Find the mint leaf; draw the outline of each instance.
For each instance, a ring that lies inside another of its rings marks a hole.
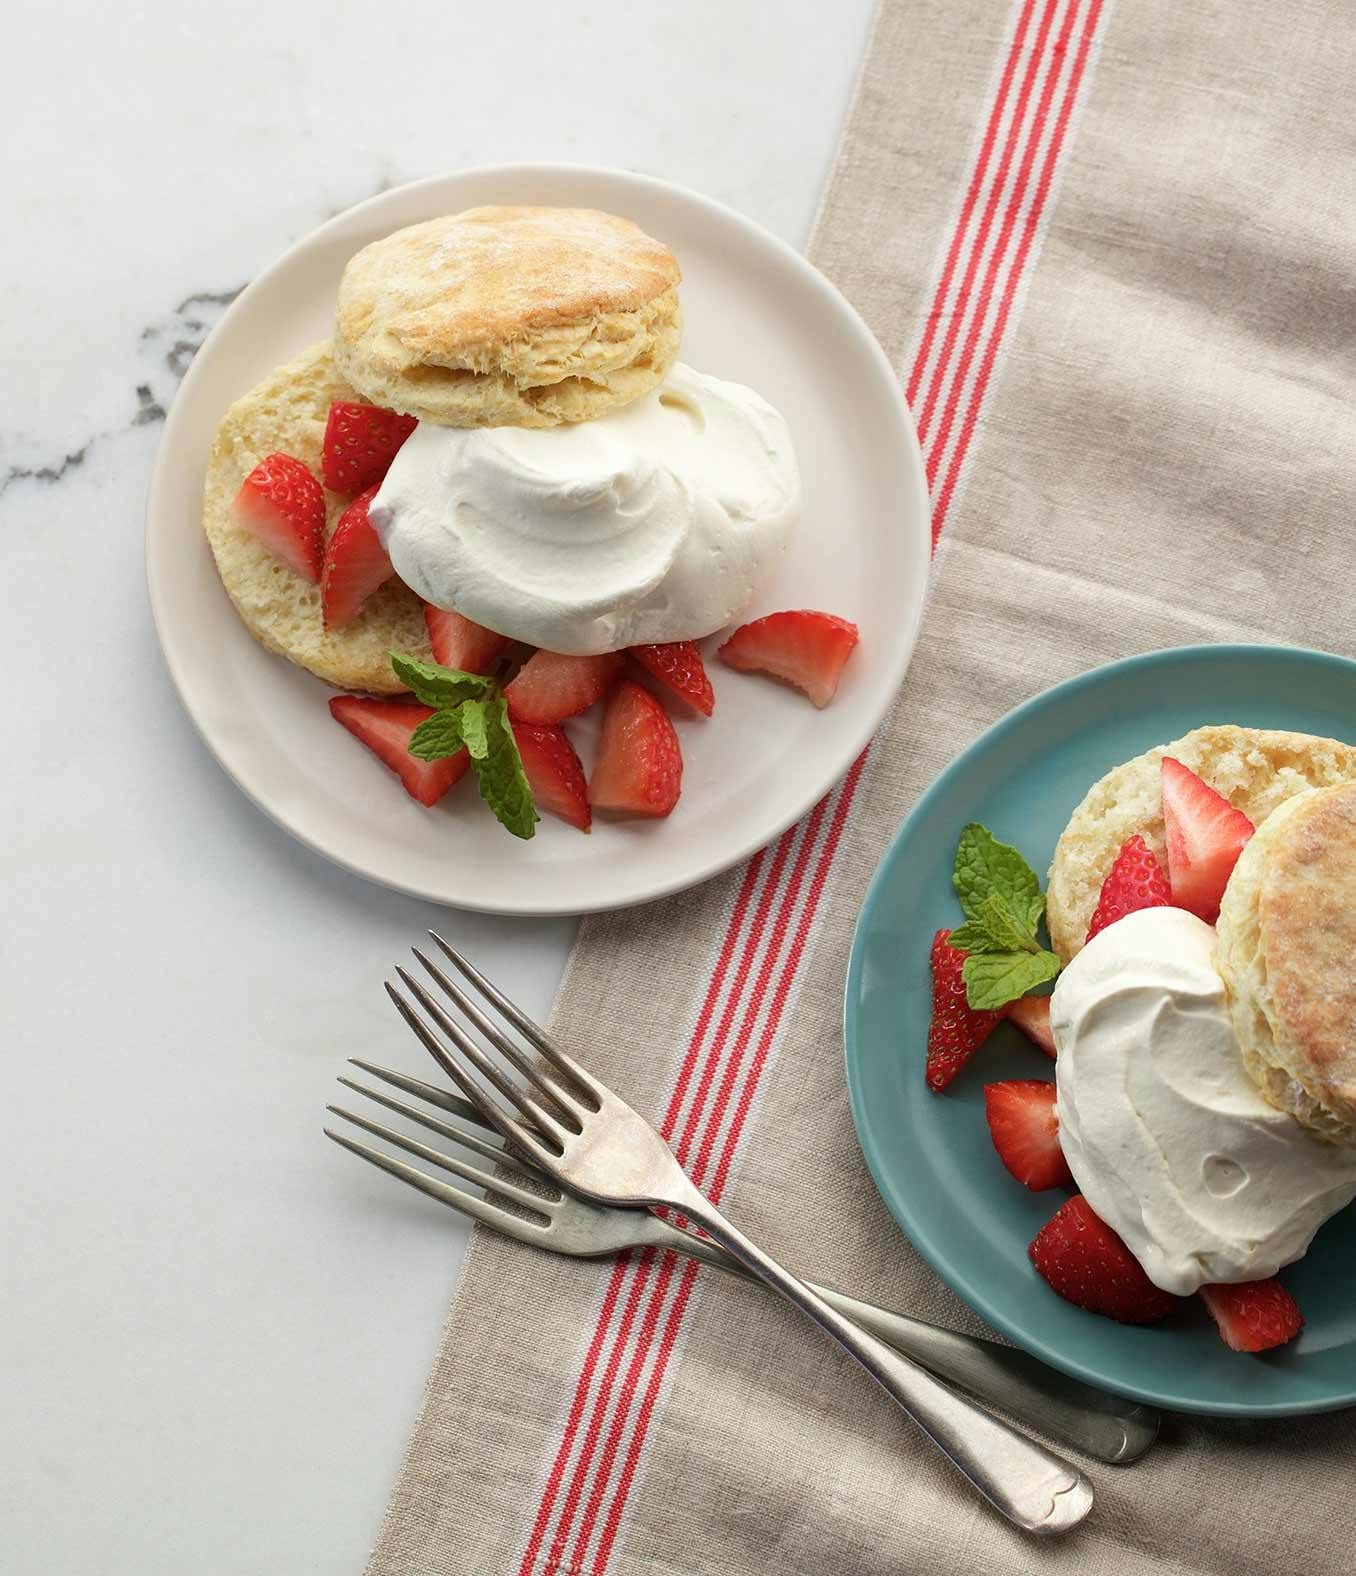
[[[438,708],[449,707],[485,695],[491,686],[491,679],[432,663],[425,663],[391,652],[390,657],[393,670],[423,704]]]
[[[953,930],[946,943],[950,947],[981,955],[1021,952],[1034,955],[1042,950],[1011,910],[1006,899],[996,892],[990,892],[980,906],[979,914]]]
[[[411,737],[408,749],[410,754],[420,759],[430,761],[454,756],[464,748],[464,739],[459,711],[455,709],[443,709],[437,711],[418,726]]]
[[[985,922],[981,919],[966,921],[952,930],[946,941],[946,946],[974,954],[985,954],[995,950],[993,939]]]
[[[482,761],[488,757],[490,750],[487,715],[487,702],[468,700],[459,708],[458,714],[463,741],[471,756],[473,762]]]
[[[975,1010],[992,1010],[1003,1006],[1055,977],[1060,969],[1059,959],[1052,953],[1041,950],[1034,953],[1024,951],[967,956],[962,970],[968,1005]]]
[[[507,705],[502,695],[494,694],[483,702],[469,701],[462,707],[462,724],[482,797],[501,823],[514,835],[524,839],[532,838],[538,817],[508,718]],[[483,753],[477,756],[476,745],[483,745]],[[478,730],[473,742],[473,728]]]
[[[993,893],[1004,900],[1012,920],[1026,939],[1034,938],[1045,904],[1037,876],[1016,849],[1000,842],[981,824],[971,822],[963,829],[958,845],[953,874],[953,883],[967,920],[980,920],[988,929],[989,921],[985,909],[987,900]]]

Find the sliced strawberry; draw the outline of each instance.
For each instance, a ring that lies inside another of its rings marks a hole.
[[[730,666],[743,671],[765,671],[802,689],[820,709],[828,705],[837,691],[842,669],[859,639],[857,625],[826,613],[801,609],[773,614],[739,627],[719,651],[720,658]]]
[[[926,1083],[936,1092],[942,1092],[1002,1019],[1002,1011],[978,1011],[969,1007],[962,972],[967,952],[945,945],[951,930],[942,928],[935,933],[930,953],[932,981],[932,1014],[927,1042]]]
[[[1035,1044],[1053,1059],[1057,1057],[1057,1049],[1051,1028],[1050,1016],[1051,1008],[1049,996],[1027,995],[1014,1000],[1004,1010],[1008,1018]]]
[[[390,559],[369,520],[369,506],[378,489],[374,485],[358,495],[343,513],[325,549],[322,577],[322,611],[326,630],[338,627],[354,618],[368,597],[394,574]]]
[[[590,831],[592,818],[584,772],[578,756],[563,730],[557,725],[538,725],[516,722],[511,725],[528,782],[538,809],[549,811],[585,833]]]
[[[697,644],[693,641],[679,641],[670,643],[643,645],[631,648],[630,653],[651,675],[705,716],[710,716],[714,706],[714,693]]]
[[[423,761],[408,753],[409,741],[417,726],[433,714],[433,709],[418,703],[344,695],[333,698],[329,703],[332,716],[399,775],[408,793],[424,806],[432,806],[464,775],[470,764],[468,752],[463,749],[454,756],[434,761]]]
[[[1172,902],[1212,924],[1217,920],[1222,896],[1237,859],[1256,829],[1248,818],[1179,761],[1165,755],[1161,762],[1162,797]]]
[[[258,464],[245,479],[233,503],[233,514],[242,528],[259,538],[278,558],[299,575],[317,583],[321,577],[326,512],[325,499],[319,482],[302,462],[286,454],[274,453]]]
[[[1123,844],[1104,881],[1085,939],[1089,941],[1104,928],[1132,912],[1156,906],[1172,906],[1173,898],[1168,880],[1142,836],[1135,834]]]
[[[1227,1345],[1235,1351],[1258,1352],[1286,1344],[1300,1333],[1305,1321],[1294,1299],[1276,1278],[1235,1284],[1207,1284],[1200,1288],[1202,1298],[1214,1318]]]
[[[516,720],[539,724],[561,722],[588,709],[606,694],[623,663],[621,652],[590,656],[568,656],[540,650],[532,655],[504,691],[511,716]]]
[[[995,1147],[1006,1169],[1018,1182],[1033,1190],[1072,1185],[1073,1179],[1059,1143],[1055,1083],[1039,1080],[1010,1080],[984,1085],[986,1117]]]
[[[492,672],[508,644],[508,639],[489,630],[454,611],[442,609],[426,603],[424,607],[424,615],[434,660],[439,664],[465,672],[484,675]]]
[[[1154,1285],[1119,1236],[1097,1217],[1081,1194],[1067,1200],[1034,1238],[1027,1251],[1036,1269],[1059,1296],[1086,1310],[1130,1324],[1152,1323],[1175,1310],[1180,1300]]]
[[[329,410],[322,448],[322,472],[326,486],[338,492],[357,492],[382,481],[395,455],[418,423],[415,418],[378,407],[349,401],[334,401]]]
[[[667,816],[677,803],[681,791],[682,757],[676,732],[662,705],[650,692],[632,680],[622,680],[611,697],[604,715],[598,752],[589,785],[589,799],[593,807],[653,817]]]

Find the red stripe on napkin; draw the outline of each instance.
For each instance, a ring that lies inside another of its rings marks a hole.
[[[928,371],[939,321],[947,321],[919,418],[930,485],[946,470],[934,504],[933,541],[937,540],[975,434],[1020,283],[1031,261],[1102,9],[1102,0],[1046,0],[1029,51],[1026,39],[1038,0],[1015,0],[1011,39],[997,77],[963,199],[952,232],[944,241],[941,269],[906,386],[912,402]],[[699,1185],[719,1202],[800,967],[868,753],[864,751],[842,784],[804,820],[747,864],[661,1128]],[[696,1264],[650,1251],[618,1260],[608,1282],[520,1567],[520,1576],[534,1576],[547,1543],[545,1573],[564,1568],[603,1576],[614,1549],[696,1276]],[[1082,9],[1084,22],[1072,62],[1068,47]],[[928,433],[939,403],[940,425]],[[979,368],[966,389],[976,354]]]

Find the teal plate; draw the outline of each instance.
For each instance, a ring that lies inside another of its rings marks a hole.
[[[1323,1227],[1306,1257],[1283,1273],[1307,1320],[1300,1339],[1272,1355],[1248,1356],[1227,1349],[1198,1300],[1157,1327],[1129,1327],[1084,1312],[1053,1295],[1030,1266],[1026,1245],[1059,1205],[1061,1192],[1031,1193],[1012,1182],[992,1148],[982,1108],[985,1081],[1051,1075],[1050,1061],[1003,1024],[942,1097],[929,1093],[922,1074],[931,997],[926,958],[932,933],[960,919],[950,880],[956,838],[965,822],[977,820],[1020,849],[1042,877],[1067,818],[1092,782],[1117,763],[1204,724],[1226,722],[1356,739],[1356,662],[1296,648],[1204,645],[1168,650],[1102,667],[1033,698],[991,728],[939,775],[897,832],[870,886],[855,933],[846,988],[845,1021],[847,1075],[856,1130],[875,1183],[895,1219],[944,1280],[983,1317],[1030,1353],[1076,1377],[1163,1408],[1224,1416],[1282,1416],[1356,1405],[1356,1206]]]

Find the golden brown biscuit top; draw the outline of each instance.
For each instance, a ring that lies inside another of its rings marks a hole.
[[[642,307],[677,284],[682,276],[673,252],[628,220],[593,209],[520,206],[485,206],[410,226],[365,247],[347,265],[339,290],[338,329],[351,342],[375,327],[394,336],[413,357],[436,363],[466,363],[481,347],[506,342],[532,331]]]
[[[1306,1059],[1308,1074],[1349,1100],[1356,1098],[1356,783],[1320,790],[1290,816],[1268,858],[1259,898],[1259,922],[1267,975],[1276,1014]]]

